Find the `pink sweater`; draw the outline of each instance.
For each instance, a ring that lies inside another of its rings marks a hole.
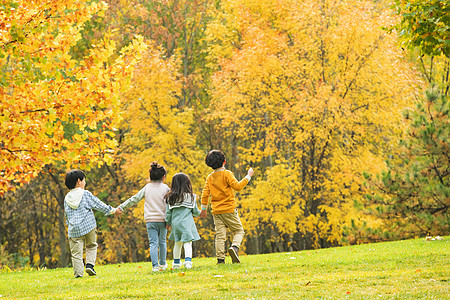
[[[167,185],[161,182],[151,182],[144,186],[138,193],[131,197],[119,206],[123,210],[139,202],[145,198],[144,211],[144,220],[147,222],[165,222],[166,208],[166,204],[164,200],[164,196],[170,189]]]

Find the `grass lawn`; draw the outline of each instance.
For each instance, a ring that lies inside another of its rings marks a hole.
[[[450,258],[449,237],[445,237],[443,241],[426,241],[419,239],[287,253],[241,256],[242,264],[231,264],[231,259],[227,257],[226,264],[217,266],[215,258],[194,258],[194,268],[190,270],[181,269],[154,273],[150,271],[152,265],[148,262],[95,266],[98,276],[74,279],[71,268],[49,270],[0,273],[0,299],[46,298],[51,299],[81,299],[85,298],[118,299],[148,298],[165,299],[296,299],[302,298],[353,299],[393,298],[402,299],[450,299]],[[170,267],[173,261],[168,261]]]

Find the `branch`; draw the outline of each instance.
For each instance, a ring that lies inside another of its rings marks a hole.
[[[29,150],[22,149],[16,150],[11,150],[3,146],[5,145],[2,143],[1,142],[1,146],[0,150],[4,150],[8,152],[13,155],[17,155],[14,153],[21,152],[32,152]]]
[[[154,120],[159,128],[165,133],[168,133],[168,130],[161,124],[157,118],[150,114],[150,112],[146,109],[142,103],[143,102],[140,102],[142,109],[146,112],[148,116]],[[174,147],[178,152],[189,164],[194,165],[195,165],[183,152],[178,143],[174,143]],[[155,106],[154,108],[158,115],[157,107]],[[197,169],[200,174],[201,172],[201,171]]]
[[[59,190],[59,197],[56,197],[56,199],[61,208],[64,209],[64,189],[62,185],[62,184],[57,176],[51,172],[50,167],[49,165],[46,165],[45,169],[57,186],[58,186]]]
[[[30,24],[32,20],[46,10],[47,9],[42,9],[30,18],[24,25],[26,25]],[[0,47],[3,47],[13,43],[15,43],[19,41],[18,39],[14,39],[0,45]],[[53,15],[49,14],[46,18],[33,28],[34,29],[36,28],[43,23]],[[25,33],[24,36],[26,39],[30,33]],[[51,3],[51,1],[50,1],[47,3]]]
[[[379,46],[379,42],[383,40],[385,37],[385,35],[381,35],[378,39],[373,46],[373,47],[369,53],[364,56],[361,62],[356,71],[354,78],[352,79],[347,87],[345,92],[343,96],[342,95],[342,99],[346,99],[345,98],[350,89],[352,85],[355,81],[357,77],[359,72],[362,68],[364,65],[364,64],[373,53],[377,50]]]
[[[423,73],[425,76],[428,82],[431,83],[432,81],[430,77],[428,75],[426,71],[426,68],[422,57],[421,55],[420,60],[423,70]]]
[[[42,112],[48,112],[50,108],[42,108],[38,109],[32,110],[19,111],[17,114],[35,113]],[[57,109],[62,108],[62,105],[58,105],[51,107],[52,108]],[[0,116],[4,116],[6,114],[0,114]]]

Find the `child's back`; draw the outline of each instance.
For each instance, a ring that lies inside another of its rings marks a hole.
[[[166,210],[166,205],[164,200],[164,196],[170,189],[165,183],[161,182],[149,182],[144,188],[144,196],[145,200],[144,207],[144,218],[145,222],[164,222]]]
[[[223,152],[219,150],[211,150],[206,157],[205,163],[214,170],[207,178],[202,192],[201,203],[201,207],[202,211],[199,217],[206,217],[209,198],[211,195],[211,204],[216,234],[215,244],[216,248],[216,254],[219,264],[225,262],[225,254],[226,232],[228,228],[233,234],[233,240],[232,245],[228,251],[234,264],[240,262],[238,254],[239,248],[241,244],[245,233],[242,226],[236,207],[234,192],[242,190],[249,182],[254,170],[250,168],[245,178],[240,181],[236,179],[232,172],[225,169],[226,160]]]
[[[167,268],[166,259],[166,235],[167,233],[165,221],[166,211],[166,206],[164,196],[171,190],[164,182],[166,175],[166,169],[155,161],[151,165],[149,172],[151,182],[145,185],[139,192],[128,199],[117,208],[124,210],[138,203],[143,199],[145,199],[144,208],[144,219],[146,223],[147,231],[149,239],[150,253],[153,268],[152,271],[164,270]]]
[[[189,176],[183,173],[178,173],[173,176],[171,191],[165,196],[167,204],[166,213],[166,222],[167,226],[173,228],[169,237],[168,238],[175,241],[173,253],[174,260],[172,268],[177,269],[181,267],[181,248],[184,247],[185,253],[185,260],[184,265],[187,269],[192,267],[192,242],[201,239],[197,231],[193,217],[197,217],[200,215],[200,211],[197,207],[196,202],[196,196],[192,190],[192,185]]]
[[[70,171],[66,174],[65,183],[69,191],[65,197],[64,203],[64,207],[66,222],[68,226],[68,236],[73,268],[75,277],[82,277],[84,265],[83,262],[83,252],[86,247],[86,272],[91,276],[96,274],[94,269],[97,252],[97,226],[93,210],[94,209],[104,213],[106,215],[110,215],[115,213],[116,209],[104,203],[90,192],[84,189],[86,184],[86,175],[80,170],[75,169]]]
[[[116,211],[109,205],[107,205],[102,202],[89,191],[80,188],[73,189],[66,195],[64,205],[66,221],[68,226],[68,238],[76,237],[80,237],[95,229],[97,225],[95,217],[92,209],[94,209],[102,212],[106,215],[114,213]]]
[[[224,168],[220,168],[212,172],[206,179],[205,185],[202,194],[202,206],[207,205],[209,195],[211,195],[211,205],[213,213],[214,214],[230,213],[234,212],[236,205],[234,191],[240,191],[247,185],[250,179],[247,177],[240,181],[236,179],[232,172]]]

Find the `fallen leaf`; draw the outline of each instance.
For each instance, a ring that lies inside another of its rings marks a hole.
[[[351,292],[349,291],[347,291],[346,294],[351,294]]]
[[[181,277],[185,276],[185,272],[182,272],[177,275]]]

